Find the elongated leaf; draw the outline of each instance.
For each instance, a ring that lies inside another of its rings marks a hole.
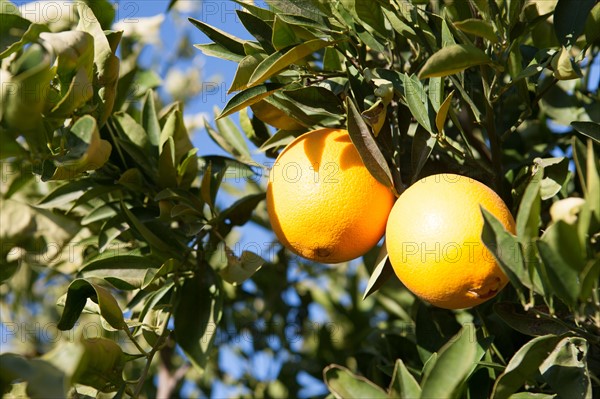
[[[153,247],[161,251],[168,253],[172,248],[140,221],[124,202],[121,202],[121,209],[131,227],[138,231],[141,236]]]
[[[245,55],[245,52],[243,44],[244,41],[223,31],[213,27],[201,21],[197,20],[193,18],[189,18],[189,21],[197,28],[217,44],[230,51],[235,54],[241,55]]]
[[[387,187],[393,188],[391,172],[384,157],[375,140],[371,134],[366,124],[362,118],[353,100],[348,97],[346,101],[347,110],[348,130],[351,140],[357,149],[362,160],[369,171],[376,179]]]
[[[90,262],[83,266],[80,272],[84,278],[94,277],[103,278],[108,282],[120,289],[128,289],[126,290],[141,288],[148,273],[161,264],[147,257],[130,255],[116,255]]]
[[[123,329],[127,328],[122,312],[117,302],[110,292],[105,288],[99,285],[95,279],[75,279],[69,286],[63,313],[56,327],[61,330],[69,330],[74,326],[85,306],[88,298],[98,304],[101,316],[114,328],[119,329]]]
[[[412,114],[420,125],[424,127],[429,132],[434,134],[429,117],[429,108],[428,97],[425,92],[422,84],[417,80],[407,75],[403,75],[404,90],[404,94],[408,106]]]
[[[383,37],[387,37],[388,33],[385,27],[385,22],[381,7],[378,2],[370,0],[355,0],[354,3],[355,11],[360,20],[368,25]]]
[[[588,343],[584,338],[578,337],[566,337],[559,343],[548,357],[539,368],[542,375],[553,390],[560,397],[585,398],[592,398],[593,393],[587,365]]]
[[[244,160],[251,160],[251,156],[244,136],[230,118],[220,118],[216,120],[218,132],[221,138],[234,148],[234,154],[239,156]],[[215,115],[218,115],[218,108],[215,108]]]
[[[456,336],[449,341],[440,351],[436,362],[431,371],[422,382],[422,390],[421,397],[426,398],[449,398],[460,397],[459,390],[474,368],[476,362],[480,360],[477,348],[477,341],[474,337],[473,326],[465,325]],[[479,354],[483,357],[483,352]]]
[[[481,208],[484,220],[484,225],[481,237],[484,244],[497,260],[500,267],[509,278],[512,284],[517,289],[522,301],[525,297],[525,287],[531,288],[532,285],[526,268],[523,261],[523,257],[521,248],[515,236],[508,232],[496,217],[484,208]]]
[[[576,122],[571,122],[571,126],[577,131],[582,134],[592,139],[598,143],[600,143],[600,124],[593,122],[584,122],[574,121]]]
[[[296,62],[325,47],[333,45],[334,43],[319,39],[315,39],[300,44],[288,50],[281,50],[269,56],[257,67],[252,76],[249,83],[249,86],[254,86],[263,83],[274,75]]]
[[[256,38],[263,48],[268,54],[275,52],[271,39],[273,34],[273,29],[265,20],[254,15],[252,13],[236,10],[237,15],[240,20],[246,29]]]
[[[480,19],[474,19],[470,18],[462,21],[454,22],[454,26],[464,32],[472,34],[486,39],[493,43],[498,43],[498,38],[491,23]]]
[[[367,286],[363,295],[363,300],[379,289],[380,287],[394,275],[394,271],[388,257],[387,251],[384,243],[379,253],[376,261],[376,265],[368,281]]]
[[[199,371],[204,368],[213,344],[222,312],[222,298],[220,282],[212,268],[205,263],[202,270],[198,270],[193,278],[186,280],[181,289],[179,300],[175,307],[174,314],[174,324],[176,340],[192,363]]]
[[[436,136],[427,131],[419,126],[418,126],[414,136],[411,150],[412,180],[413,183],[419,180],[421,170],[431,154],[436,144],[437,140]]]
[[[415,378],[409,371],[404,363],[401,359],[397,359],[395,365],[391,383],[389,389],[389,398],[419,398],[421,395],[421,388]]]
[[[483,51],[476,47],[471,45],[455,44],[443,48],[432,55],[427,61],[421,70],[419,74],[420,79],[439,76],[441,77],[458,73],[470,67],[478,65],[491,63],[490,59]]]
[[[524,311],[521,305],[513,303],[502,302],[494,304],[494,310],[498,316],[512,328],[524,334],[532,336],[541,336],[550,334],[559,335],[567,333],[569,329],[557,321],[540,318],[538,315],[531,311]]]
[[[578,37],[584,32],[586,20],[592,9],[596,3],[596,0],[558,0],[554,12],[554,30],[559,41],[564,46],[574,45]]]
[[[576,227],[561,220],[548,227],[541,239],[537,244],[540,255],[546,267],[549,280],[556,294],[568,305],[575,305],[581,288],[579,278],[579,276],[585,265],[582,248],[580,248],[580,241],[578,237]]]
[[[438,133],[443,133],[444,129],[445,122],[447,118],[454,92],[453,90],[440,106],[435,120]]]
[[[149,90],[146,94],[143,105],[142,110],[142,126],[148,135],[148,139],[149,143],[153,146],[158,147],[161,130],[156,111],[154,101],[153,91]]]
[[[227,266],[219,272],[219,273],[224,280],[234,285],[240,285],[260,269],[266,262],[264,259],[252,252],[248,251],[243,251],[240,257],[234,255],[231,250],[226,249],[227,262]]]
[[[539,366],[540,366],[560,341],[561,337],[554,335],[545,335],[533,339],[519,349],[509,362],[505,370],[496,381],[493,391],[492,399],[506,399],[515,392],[529,379],[533,379],[538,371]]]
[[[278,130],[276,133],[263,143],[263,145],[258,149],[261,151],[266,151],[273,148],[285,146],[293,141],[298,135],[296,132],[283,130]]]
[[[271,95],[271,94],[285,86],[285,85],[277,83],[266,83],[266,84],[250,87],[238,93],[232,97],[218,116],[217,119],[223,118],[244,108],[256,103],[265,98]]]
[[[380,399],[387,398],[387,394],[379,387],[372,382],[363,377],[356,375],[349,370],[339,365],[330,365],[324,369],[323,373],[325,382],[331,393],[338,399],[354,399],[365,398]]]
[[[244,58],[245,54],[238,54],[230,51],[226,48],[216,43],[208,43],[206,44],[195,44],[194,46],[207,56],[215,57],[231,61],[238,63]]]
[[[229,220],[230,223],[235,226],[241,226],[250,220],[251,214],[260,202],[265,199],[266,193],[259,193],[257,194],[251,194],[238,200],[220,214],[220,218],[223,220]]]

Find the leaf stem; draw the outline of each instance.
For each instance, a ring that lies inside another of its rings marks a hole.
[[[148,352],[145,351],[138,342],[133,335],[129,328],[125,328],[124,330],[126,334],[128,337],[140,352],[142,354],[145,356],[148,356]]]

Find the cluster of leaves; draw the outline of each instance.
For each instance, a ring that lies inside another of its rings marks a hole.
[[[399,193],[424,175],[450,171],[482,180],[502,194],[517,216],[517,236],[507,232],[493,216],[484,211],[485,227],[481,236],[511,280],[513,289],[490,312],[477,314],[476,321],[485,325],[489,317],[498,317],[521,334],[539,337],[515,351],[490,350],[490,341],[458,339],[420,359],[423,368],[406,367],[399,360],[388,393],[336,366],[326,369],[324,378],[335,397],[419,397],[454,397],[468,390],[473,395],[486,395],[492,384],[494,397],[507,397],[527,384],[532,392],[554,392],[560,395],[591,397],[591,377],[597,385],[599,328],[598,305],[600,205],[598,162],[593,145],[599,141],[598,82],[590,82],[590,67],[598,54],[598,28],[600,8],[594,1],[573,2],[475,1],[471,2],[343,1],[333,3],[307,0],[300,2],[268,1],[269,11],[242,3],[237,16],[255,40],[244,41],[198,20],[190,21],[215,43],[196,45],[203,53],[239,63],[229,92],[237,92],[217,118],[251,107],[253,114],[252,124],[265,123],[277,129],[271,136],[248,136],[264,151],[283,146],[309,128],[346,126],[367,168],[381,182]],[[393,274],[383,249],[364,296],[374,293]],[[575,366],[578,376],[555,371]],[[419,327],[419,321],[405,313],[406,321]],[[421,348],[419,332],[411,338]],[[551,124],[565,126],[561,135]],[[587,369],[587,360],[595,367],[591,374]],[[571,376],[578,381],[577,386],[568,383]],[[538,372],[543,376],[530,386]],[[464,383],[473,375],[473,384]],[[512,301],[521,302],[521,310]]]
[[[600,6],[593,1],[487,1],[457,2],[341,0],[268,1],[268,9],[239,1],[238,19],[256,40],[243,40],[193,18],[190,22],[213,41],[196,46],[201,52],[240,64],[229,91],[236,92],[206,132],[229,156],[199,156],[188,137],[181,104],[163,105],[154,90],[160,82],[154,73],[137,66],[140,47],[110,28],[114,14],[108,1],[79,2],[76,21],[60,31],[24,19],[16,12],[2,15],[1,63],[0,159],[3,163],[0,294],[11,314],[44,300],[33,295],[41,281],[43,297],[55,292],[62,311],[50,310],[60,330],[80,329],[99,319],[102,337],[55,342],[37,341],[26,355],[0,354],[0,391],[39,397],[71,394],[131,396],[169,394],[180,388],[183,375],[208,395],[215,379],[240,388],[242,394],[253,397],[296,397],[302,389],[298,379],[302,372],[323,380],[334,397],[511,397],[582,397],[589,397],[599,389],[600,349],[599,249],[600,209],[598,84],[589,84],[591,66],[599,53]],[[431,307],[414,298],[392,275],[384,248],[375,248],[358,264],[327,268],[296,259],[279,246],[268,247],[269,257],[246,250],[235,256],[236,227],[251,222],[268,229],[261,184],[248,141],[270,157],[301,133],[322,126],[345,126],[369,171],[399,195],[409,184],[430,173],[455,172],[481,180],[501,193],[517,215],[517,236],[507,233],[489,213],[482,236],[512,282],[495,300],[473,309],[452,312]],[[247,370],[233,383],[216,353],[227,348],[237,351],[236,358],[251,361],[256,353],[284,358],[278,376],[266,380]],[[224,209],[217,204],[217,193],[227,187],[238,200]],[[308,316],[318,306],[330,323],[318,324]],[[245,182],[243,189],[227,184],[229,177]],[[229,117],[239,111],[239,129]],[[562,124],[563,134],[549,127]],[[156,386],[150,374],[161,376]]]

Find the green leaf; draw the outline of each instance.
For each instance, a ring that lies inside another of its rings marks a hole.
[[[227,144],[233,148],[232,155],[236,156],[236,158],[247,161],[252,159],[244,136],[235,125],[231,119],[220,117],[216,120],[216,124],[218,131],[220,137],[227,142]],[[218,115],[218,108],[215,108],[215,116]]]
[[[278,130],[276,133],[263,143],[263,145],[258,149],[261,151],[266,151],[273,148],[281,147],[285,146],[293,141],[298,135],[298,133],[294,131]]]
[[[561,337],[554,335],[545,335],[533,339],[521,347],[513,356],[507,365],[505,371],[499,376],[494,385],[492,399],[506,399],[528,381],[534,379],[540,366],[560,341]]]
[[[236,286],[241,284],[248,279],[262,267],[266,262],[264,259],[252,252],[248,251],[243,251],[240,257],[235,256],[229,248],[226,248],[227,265],[219,273],[224,280]]]
[[[111,113],[112,113],[116,97],[116,93],[119,77],[120,62],[118,58],[115,54],[116,48],[116,44],[120,41],[122,33],[112,33],[112,42],[109,42],[107,34],[101,24],[96,18],[91,8],[81,2],[77,2],[78,14],[85,17],[79,19],[79,23],[77,29],[88,33],[92,35],[94,39],[94,63],[95,67],[94,76],[94,91],[98,106],[95,115],[99,126],[103,126]]]
[[[176,340],[194,366],[200,371],[204,368],[211,351],[222,312],[222,296],[220,282],[212,268],[207,264],[203,264],[201,270],[197,270],[193,278],[185,280],[181,289],[174,311],[174,325]]]
[[[241,55],[245,55],[244,45],[243,47],[244,40],[231,35],[223,31],[213,27],[201,21],[197,20],[193,18],[187,18],[191,23],[217,44],[221,46],[231,52],[235,54]]]
[[[272,27],[263,19],[256,16],[251,13],[240,10],[236,10],[237,15],[240,20],[248,32],[256,38],[266,52],[270,54],[276,51],[271,42],[273,31]]]
[[[241,90],[246,89],[250,78],[254,72],[257,66],[264,60],[265,56],[264,54],[252,54],[245,57],[241,60],[239,64],[232,82],[230,87],[228,90],[228,94],[237,91]]]
[[[524,311],[522,307],[514,303],[504,302],[494,303],[494,312],[506,323],[512,328],[524,334],[532,336],[541,336],[550,334],[557,335],[568,333],[570,330],[558,321],[541,318],[534,311]]]
[[[541,222],[541,200],[540,191],[543,172],[540,168],[532,177],[531,180],[527,186],[520,201],[519,209],[517,214],[516,225],[517,236],[522,244],[528,244],[539,236],[539,229]]]
[[[343,112],[343,105],[338,96],[337,96],[331,91],[323,87],[315,86],[309,86],[296,89],[282,91],[282,94],[301,104],[304,107],[308,108],[321,109],[324,111],[334,114],[339,114]]]
[[[416,182],[419,178],[422,169],[432,152],[436,144],[437,140],[436,136],[427,131],[420,126],[418,126],[416,130],[412,144],[411,151],[412,179],[412,183]]]
[[[335,43],[319,39],[313,39],[297,45],[287,50],[284,49],[272,54],[263,61],[259,65],[254,72],[249,82],[249,86],[255,86],[264,82],[284,69],[304,58],[325,47],[333,45]]]
[[[596,142],[600,144],[600,124],[595,122],[583,122],[575,121],[571,122],[571,126],[577,131],[582,134],[590,138]]]
[[[370,0],[355,0],[354,3],[355,11],[360,20],[359,23],[364,22],[372,28],[384,38],[388,37],[389,33],[385,28],[385,22],[382,8],[378,2]]]
[[[220,215],[220,220],[227,220],[234,226],[240,226],[249,221],[252,213],[258,204],[265,199],[266,193],[259,193],[257,194],[251,194],[240,199],[233,203],[230,207],[223,211]]]
[[[464,20],[453,23],[455,27],[466,33],[472,34],[486,39],[493,43],[498,43],[498,38],[491,23],[480,19],[469,18]]]
[[[195,44],[194,46],[205,54],[205,55],[219,58],[231,61],[238,63],[244,58],[245,54],[240,54],[232,52],[227,49],[219,44],[215,43],[209,43],[207,44]]]
[[[275,13],[271,10],[259,7],[253,4],[243,0],[232,0],[244,8],[253,15],[259,18],[264,21],[273,21],[275,17]]]
[[[384,243],[380,251],[376,260],[376,265],[369,279],[363,295],[363,300],[378,290],[387,281],[394,275],[394,271],[388,257],[387,251]]]
[[[272,38],[272,44],[274,48],[278,51],[282,50],[299,43],[300,39],[296,37],[296,35],[292,27],[285,22],[276,14],[273,25]]]
[[[25,44],[37,41],[40,33],[49,31],[48,27],[45,25],[33,23],[19,15],[6,13],[3,6],[1,17],[2,23],[0,30],[0,60],[22,49]]]
[[[587,366],[588,343],[584,338],[578,337],[568,337],[559,343],[555,349],[540,368],[541,373],[548,383],[559,396],[564,397],[571,396],[575,397],[588,398],[592,398],[592,389]]]
[[[484,220],[484,224],[481,238],[487,249],[491,252],[501,268],[508,277],[519,294],[521,300],[524,302],[525,296],[525,291],[524,287],[531,288],[532,284],[527,270],[524,264],[523,259],[522,250],[516,237],[506,230],[499,220],[495,216],[481,206],[482,213]]]
[[[225,117],[240,110],[258,102],[285,86],[285,85],[277,83],[264,83],[266,84],[250,87],[238,93],[231,98],[216,119],[218,119]]]
[[[421,384],[422,388],[421,398],[449,398],[460,397],[460,390],[466,380],[473,371],[475,365],[482,357],[484,353],[478,353],[478,345],[474,335],[474,325],[466,325],[445,345],[440,349],[437,360],[430,373],[424,379]]]
[[[574,45],[580,35],[584,32],[586,20],[592,9],[596,3],[596,0],[558,0],[554,12],[554,30],[559,41],[564,46]]]
[[[117,302],[110,292],[110,291],[98,284],[95,279],[76,279],[69,285],[64,310],[56,328],[63,330],[69,330],[74,326],[85,306],[88,299],[89,298],[99,306],[101,316],[115,329],[126,329],[127,325],[124,320],[122,312]]]
[[[417,398],[421,397],[421,388],[415,378],[409,371],[404,363],[401,359],[397,359],[395,365],[389,389],[389,398]]]
[[[2,353],[0,356],[0,395],[2,395],[10,390],[10,384],[20,381],[25,381],[27,384],[26,392],[28,397],[34,399],[45,399],[49,397],[58,398],[67,398],[68,378],[64,373],[45,360],[37,359],[28,359],[20,355],[9,353]]]
[[[377,180],[387,187],[393,188],[393,183],[392,175],[386,160],[358,110],[353,100],[348,96],[346,100],[348,131],[351,139],[367,169]]]
[[[585,261],[579,239],[576,226],[571,225],[561,220],[548,226],[541,239],[536,243],[541,257],[546,267],[547,275],[556,295],[560,298],[568,305],[575,306],[581,288],[580,285],[579,276],[585,265]]]
[[[422,84],[417,80],[407,75],[403,75],[404,91],[404,95],[406,99],[406,102],[412,114],[420,125],[424,127],[429,132],[433,134],[431,123],[429,116],[429,106],[428,97],[425,92]]]
[[[353,373],[348,369],[338,365],[331,365],[326,367],[323,371],[324,380],[331,393],[338,399],[349,399],[368,398],[375,399],[382,398],[387,398],[387,394],[384,390],[365,378],[357,375]]]
[[[158,147],[161,132],[161,128],[158,119],[155,107],[153,91],[151,90],[146,92],[142,107],[141,124],[147,134],[150,145],[154,147]]]
[[[432,55],[426,62],[419,73],[419,78],[421,79],[440,76],[441,77],[458,73],[470,67],[478,65],[491,63],[490,59],[483,51],[476,47],[471,45],[455,44],[443,48]]]
[[[56,161],[58,167],[51,178],[55,180],[73,179],[79,174],[85,171],[96,170],[102,167],[108,160],[110,156],[112,148],[111,144],[106,140],[101,139],[97,124],[95,119],[89,115],[85,115],[76,121],[67,136],[67,146],[68,150],[67,154]]]
[[[131,227],[137,231],[152,247],[157,249],[160,251],[168,253],[173,249],[170,245],[166,243],[153,232],[139,220],[137,216],[132,212],[124,202],[121,202],[121,209]]]
[[[559,157],[555,158],[548,158],[542,159],[536,158],[534,161],[536,164],[544,169],[544,176],[541,182],[541,186],[540,191],[542,200],[550,199],[558,193],[566,182],[569,177],[568,160],[566,157]]]
[[[435,120],[437,130],[440,134],[444,132],[444,126],[449,112],[454,91],[452,91],[440,106]]]
[[[80,272],[84,279],[92,277],[102,278],[117,288],[124,290],[129,290],[141,288],[145,280],[147,275],[160,265],[160,263],[146,256],[123,255],[111,256],[92,261],[87,263],[81,268]]]

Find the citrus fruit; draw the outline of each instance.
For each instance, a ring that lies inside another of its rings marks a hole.
[[[294,140],[280,153],[271,170],[267,191],[267,208],[272,228],[280,242],[293,252],[307,259],[324,263],[339,263],[359,257],[375,246],[384,233],[387,219],[395,198],[391,190],[376,180],[366,168],[346,130],[325,128],[305,133]]]
[[[510,231],[514,233],[515,222],[507,206],[495,192],[483,184],[467,177],[451,174],[438,174],[421,179],[408,188],[395,203],[388,220],[386,230],[386,245],[392,266],[397,276],[408,289],[421,298],[436,306],[449,309],[459,309],[475,306],[495,296],[507,283],[507,278],[481,240],[481,235],[484,221],[480,210],[480,206],[491,213]]]

